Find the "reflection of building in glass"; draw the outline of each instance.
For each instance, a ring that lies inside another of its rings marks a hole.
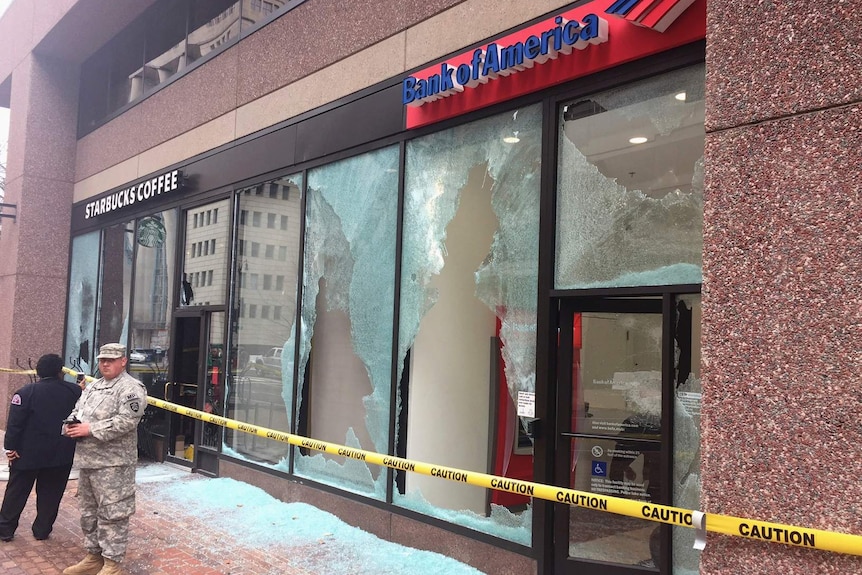
[[[185,254],[181,292],[181,305],[225,305],[226,266],[230,226],[229,215],[229,202],[225,200],[220,202],[188,210],[186,218]]]
[[[134,315],[132,327],[132,347],[137,348],[167,349],[169,340],[170,314],[172,310],[172,284],[175,225],[175,212],[171,211],[142,218],[138,223],[136,242],[138,246],[136,261],[136,281],[134,293]]]
[[[268,182],[243,190],[241,196],[237,249],[237,301],[235,315],[238,321],[237,329],[242,331],[242,341],[248,353],[258,354],[283,345],[294,322],[301,220],[300,216],[301,200],[300,190],[292,180],[286,178]]]
[[[230,41],[239,37],[241,29],[260,20],[281,9],[285,3],[283,0],[244,0],[232,4],[207,21],[193,30],[184,38],[177,38],[178,42],[168,50],[148,61],[129,76],[129,89],[128,102],[134,101],[146,91],[164,82],[193,62],[208,55]]]

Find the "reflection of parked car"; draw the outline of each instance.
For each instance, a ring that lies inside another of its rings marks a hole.
[[[157,363],[162,361],[165,356],[165,351],[160,348],[155,348],[145,349],[140,348],[134,349],[129,353],[129,361],[132,363]]]
[[[142,363],[147,361],[147,355],[137,350],[133,350],[129,355],[129,361],[133,363]]]
[[[252,354],[248,356],[247,368],[257,375],[265,377],[279,377],[281,372],[283,347],[272,347],[269,351],[262,355]]]
[[[267,365],[281,368],[281,359],[283,348],[279,347],[273,347],[267,354],[260,358],[259,363]]]

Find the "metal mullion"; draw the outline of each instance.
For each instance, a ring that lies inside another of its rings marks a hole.
[[[403,233],[405,196],[406,141],[400,141],[399,146],[399,162],[398,175],[396,239],[394,285],[393,320],[390,370],[390,403],[388,453],[394,455],[396,451],[397,434],[396,430],[399,425],[406,425],[406,421],[399,421],[398,404],[398,394],[402,379],[397,377],[399,360],[398,356],[400,332],[400,307],[402,263]],[[387,480],[385,502],[392,504],[394,497],[394,480],[398,471],[387,468]]]
[[[674,319],[675,315],[674,302],[674,295],[665,292],[662,299],[663,316],[662,317],[662,416],[661,435],[663,447],[661,454],[662,483],[661,490],[662,503],[672,506],[673,451],[674,365],[675,357],[674,348],[675,334]],[[671,573],[672,563],[672,526],[662,523],[661,528],[660,573]]]
[[[298,376],[300,367],[299,354],[302,331],[304,267],[305,246],[307,222],[308,168],[297,172],[302,178],[302,198],[300,208],[300,230],[297,260],[297,276],[295,312],[293,331],[294,337],[292,387],[290,414],[290,432],[296,434],[299,428],[299,414],[297,408],[297,398],[299,394],[299,385]],[[288,451],[288,474],[294,476],[296,448],[292,446]]]

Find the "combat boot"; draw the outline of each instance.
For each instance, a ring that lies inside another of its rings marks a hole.
[[[75,565],[68,567],[63,571],[63,575],[97,575],[102,568],[105,561],[104,560],[101,555],[88,553],[85,558]]]
[[[95,575],[121,575],[122,571],[118,562],[105,558],[103,568]]]

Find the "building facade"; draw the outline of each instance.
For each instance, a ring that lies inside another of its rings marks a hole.
[[[330,0],[141,0],[129,5],[107,0],[15,0],[0,21],[0,103],[12,111],[0,262],[0,367],[10,367],[61,349],[70,368],[94,374],[96,349],[117,340],[130,348],[130,369],[156,398],[323,442],[466,470],[652,503],[839,532],[862,533],[858,456],[861,407],[855,388],[862,365],[862,206],[857,165],[860,135],[858,31],[850,3],[591,0],[501,4],[484,0],[343,3]],[[141,455],[255,483],[286,500],[308,501],[389,540],[445,553],[489,573],[689,573],[858,572],[856,557],[711,533],[704,551],[694,550],[694,530],[427,476],[227,430],[150,407],[138,431]],[[20,381],[0,373],[0,397],[9,398]]]

